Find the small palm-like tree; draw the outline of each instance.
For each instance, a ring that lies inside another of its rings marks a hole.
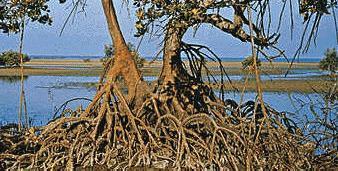
[[[335,48],[331,49],[327,49],[325,53],[325,58],[324,58],[320,61],[319,68],[323,70],[330,71],[332,77],[333,76],[334,76],[338,67],[338,56],[337,52]]]

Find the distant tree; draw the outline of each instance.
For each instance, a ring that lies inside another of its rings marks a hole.
[[[9,51],[7,51],[0,54],[0,65],[8,66],[12,67],[15,66],[19,66],[20,64],[20,54],[17,52],[15,52],[11,50]],[[28,56],[29,55],[23,54],[23,62],[27,62],[31,60],[30,59]]]
[[[105,45],[104,48],[104,52],[105,56],[103,57],[110,57],[114,55],[115,53],[113,45],[109,44],[110,45]]]
[[[251,56],[246,57],[241,63],[242,63],[242,69],[243,69],[247,70],[245,69],[251,70],[253,68],[254,64],[254,60],[252,59],[255,59]],[[257,60],[257,67],[260,67],[261,66],[261,62],[258,58]]]
[[[132,43],[128,42],[128,48],[137,64],[138,68],[142,68],[144,66],[145,58],[142,57],[138,52],[135,47]]]
[[[83,62],[87,63],[91,61],[89,58],[85,58],[87,59],[83,59]]]
[[[129,50],[133,57],[136,62],[138,68],[142,68],[144,65],[145,60],[137,51],[134,45],[130,42],[128,42],[127,45]],[[115,50],[113,45],[109,44],[104,46],[104,57],[100,60],[105,63],[109,60],[107,59],[109,59],[115,55]],[[112,59],[114,59],[113,57]]]
[[[335,75],[336,71],[338,67],[338,56],[337,52],[335,48],[331,49],[327,49],[325,53],[325,58],[324,58],[321,60],[319,65],[320,69],[328,71],[330,71],[331,75]]]

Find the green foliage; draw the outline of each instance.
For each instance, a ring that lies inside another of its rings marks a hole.
[[[333,74],[335,73],[338,67],[338,56],[337,52],[335,48],[331,49],[327,49],[325,53],[325,58],[324,58],[321,60],[319,65],[320,69],[328,71],[330,71],[332,75]]]
[[[32,22],[36,22],[44,24],[49,24],[49,26],[52,22],[51,18],[49,15],[50,10],[47,4],[49,0],[0,0],[0,30],[4,33],[8,33],[12,32],[16,33],[19,32],[21,28],[20,25],[24,20],[25,19],[23,18],[28,19]]]
[[[304,18],[306,21],[309,16],[310,15],[314,13],[327,14],[329,14],[329,8],[335,7],[337,4],[337,0],[330,0],[332,1],[324,0],[301,0],[299,6],[300,13],[304,16]]]
[[[113,45],[104,45],[104,57],[99,60],[104,63],[106,63],[113,55],[114,57],[115,51]]]
[[[128,44],[127,45],[129,50],[133,56],[137,64],[138,69],[139,68],[142,68],[144,66],[144,62],[146,61],[137,51],[135,47],[132,43],[128,42]],[[115,55],[115,50],[113,45],[105,45],[104,47],[104,51],[105,55],[104,56],[100,61],[105,63],[106,62],[107,62],[109,58],[110,58]]]
[[[145,60],[137,51],[135,47],[132,43],[128,42],[128,48],[132,55],[133,55],[134,59],[136,62],[138,68],[142,68],[144,65]]]
[[[249,56],[247,57],[241,62],[242,64],[242,69],[248,69],[253,68],[254,64],[254,60],[253,56]],[[261,62],[258,58],[257,60],[257,67],[260,67],[261,66]]]
[[[137,8],[136,15],[138,19],[135,25],[137,32],[136,36],[140,36],[144,34],[154,26],[153,22],[158,22],[159,25],[164,24],[171,27],[182,28],[187,28],[194,25],[198,24],[205,14],[207,14],[208,9],[218,9],[223,8],[230,5],[223,0],[208,1],[206,0],[195,0],[197,1],[183,0],[176,1],[171,0],[167,1],[168,0],[143,1],[145,0],[134,0],[134,4]]]
[[[89,58],[85,58],[87,59],[83,59],[83,62],[87,63],[91,61]]]
[[[113,55],[114,57],[115,52],[114,51],[113,45],[105,45],[104,48],[104,57],[99,60],[105,64],[108,60],[109,62],[109,60]]]
[[[113,45],[106,45],[104,46],[104,50],[105,56],[103,57],[110,57],[114,55],[115,53],[115,51]]]
[[[19,66],[20,64],[20,56],[18,52],[16,52],[9,50],[11,51],[7,51],[0,54],[0,65],[9,66],[11,67],[15,66]],[[31,60],[30,59],[28,56],[29,55],[23,54],[23,62],[27,62]]]
[[[187,0],[134,0],[134,5],[137,8],[136,15],[138,19],[135,25],[137,32],[136,37],[144,34],[150,30],[154,30],[154,25],[160,25],[166,24],[166,26],[173,26],[177,28],[187,28],[193,26],[199,26],[199,24],[206,23],[206,16],[214,14],[221,15],[226,11],[231,13],[235,9],[244,13],[248,10],[245,7],[249,4],[256,9],[254,15],[257,20],[264,20],[263,17],[267,12],[267,6],[270,6],[270,0],[250,1],[240,1],[218,0],[193,0],[195,1]],[[299,6],[299,13],[303,15],[305,20],[309,18],[312,14],[329,14],[328,10],[331,8],[337,8],[337,0],[299,0],[298,2],[291,0],[289,2]],[[281,3],[281,7],[288,1],[280,0],[275,3]],[[229,14],[223,16],[229,20]],[[242,5],[242,9],[238,10]],[[243,22],[247,24],[247,20]],[[235,22],[236,18],[233,22]]]

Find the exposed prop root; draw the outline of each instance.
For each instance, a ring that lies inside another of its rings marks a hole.
[[[302,143],[302,136],[298,134],[296,126],[291,124],[285,124],[289,119],[268,107],[269,117],[263,117],[259,105],[251,101],[239,106],[236,102],[229,100],[221,103],[214,98],[209,88],[202,84],[188,83],[177,89],[177,86],[164,86],[145,100],[141,108],[133,111],[129,107],[126,100],[115,84],[106,85],[85,111],[79,110],[76,114],[58,118],[41,129],[32,128],[22,134],[3,129],[0,143],[2,147],[0,157],[0,167],[12,169],[23,168],[39,168],[48,169],[62,167],[70,168],[100,166],[107,168],[122,169],[134,167],[173,168],[206,168],[217,169],[221,168],[236,169],[255,169],[259,168],[278,169],[307,168],[311,166],[311,157],[313,146]]]

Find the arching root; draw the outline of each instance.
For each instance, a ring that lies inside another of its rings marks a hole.
[[[239,106],[234,102],[230,103],[217,101],[206,85],[193,83],[186,83],[179,87],[166,85],[146,99],[140,108],[131,110],[124,97],[115,84],[106,85],[85,111],[80,112],[76,115],[57,119],[39,130],[27,130],[18,141],[12,141],[8,143],[7,147],[0,156],[0,167],[12,169],[21,168],[41,168],[46,169],[64,167],[71,169],[82,167],[102,166],[107,168],[122,169],[133,167],[178,168],[209,168],[214,169],[225,168],[238,170],[243,168],[254,169],[260,168],[277,169],[306,168],[310,166],[311,162],[309,156],[312,152],[308,144],[302,144],[302,136],[297,134],[296,127],[284,125],[286,118],[268,107],[269,114],[267,118],[263,117],[257,104],[249,102]]]

